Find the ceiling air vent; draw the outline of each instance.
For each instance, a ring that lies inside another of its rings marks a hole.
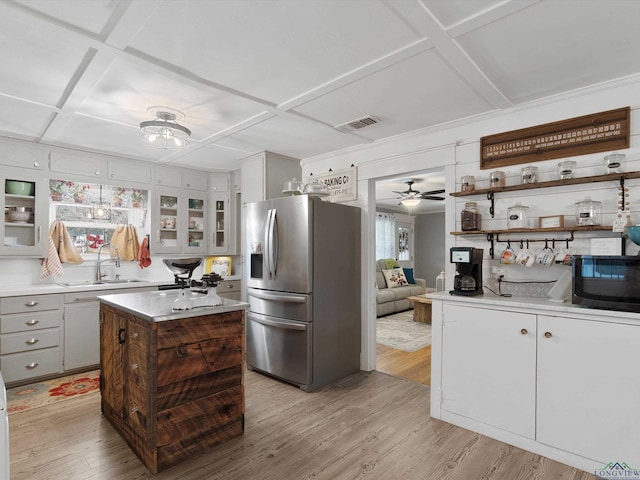
[[[355,131],[379,123],[380,121],[379,119],[371,115],[367,115],[367,116],[354,120],[345,123],[340,125],[335,126],[334,128],[340,131]]]

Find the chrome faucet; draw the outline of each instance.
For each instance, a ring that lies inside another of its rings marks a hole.
[[[116,256],[114,260],[115,262],[115,266],[119,268],[120,266],[120,260],[119,253],[117,247],[113,246],[109,243],[103,243],[98,250],[98,254],[96,264],[96,268],[95,281],[98,282],[102,281],[102,278],[107,275],[101,273],[101,263],[105,262],[111,259],[111,258],[106,259],[101,261],[100,259],[101,253],[102,248],[106,246],[113,248],[116,252]]]

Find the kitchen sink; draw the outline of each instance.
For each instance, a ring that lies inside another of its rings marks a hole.
[[[115,280],[89,281],[79,281],[73,282],[59,283],[59,285],[67,287],[84,286],[101,285],[116,284],[120,284],[137,283],[146,282],[146,280],[132,279],[117,279]]]

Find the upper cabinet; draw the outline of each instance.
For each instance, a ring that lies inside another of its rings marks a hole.
[[[212,191],[217,192],[226,192],[230,190],[230,175],[227,173],[213,173],[211,177],[211,187]]]
[[[293,158],[275,154],[268,152],[263,152],[243,160],[241,169],[242,199],[243,204],[250,203],[283,196],[282,191],[284,182],[293,178],[301,179],[302,172],[299,160]]]
[[[146,184],[150,184],[152,180],[152,165],[146,162],[140,162],[124,161],[110,160],[108,163],[108,177],[110,181],[122,181]]]
[[[156,169],[155,184],[160,186],[171,187],[182,187],[181,177],[182,179],[182,174],[181,170],[177,168],[165,167],[157,167]]]
[[[8,145],[0,142],[0,164],[13,167],[19,167],[34,170],[42,170],[46,167],[45,154],[42,150],[15,145]]]
[[[105,174],[105,166],[106,160],[100,157],[89,155],[71,154],[55,152],[49,153],[49,167],[52,172],[57,172],[67,174],[78,175],[89,178],[104,178]]]
[[[214,192],[211,194],[212,216],[211,227],[212,233],[212,242],[209,249],[211,253],[215,254],[228,253],[235,253],[230,251],[230,234],[232,230],[230,219],[231,221],[230,211],[229,192]]]
[[[43,257],[48,246],[45,242],[47,235],[47,181],[34,175],[16,174],[5,174],[0,177],[2,188],[1,202],[5,211],[5,220],[0,226],[0,255],[23,256],[34,256]]]
[[[204,192],[208,191],[209,181],[209,173],[200,171],[191,171],[187,172],[183,172],[182,177],[182,187],[186,189],[192,190],[196,190]]]
[[[187,191],[175,188],[157,188],[156,193],[153,220],[151,253],[184,254],[189,253],[196,254],[206,254],[208,247],[208,202],[206,193]]]

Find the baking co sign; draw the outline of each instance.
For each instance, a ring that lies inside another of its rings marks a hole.
[[[330,194],[329,201],[334,202],[353,201],[357,199],[357,168],[356,166],[337,171],[332,171],[325,174],[315,175],[311,176],[306,179],[307,183],[315,179],[326,185]]]

